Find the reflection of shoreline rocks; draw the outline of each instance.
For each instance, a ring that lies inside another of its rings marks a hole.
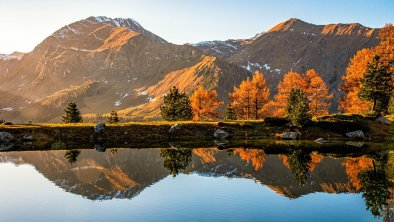
[[[304,178],[301,173],[299,176],[305,184],[300,186],[293,171],[298,164],[290,163],[286,155],[268,154],[262,150],[238,148],[226,150],[199,148],[194,150],[186,149],[144,149],[139,150],[125,149],[118,149],[114,152],[99,153],[94,150],[83,150],[79,153],[69,153],[65,159],[66,151],[28,152],[16,152],[0,153],[0,161],[12,161],[18,164],[31,164],[42,174],[64,190],[95,200],[103,200],[115,198],[133,198],[147,187],[170,175],[171,169],[165,168],[166,159],[160,156],[168,157],[167,164],[174,167],[173,172],[195,173],[204,176],[212,176],[216,177],[223,176],[231,178],[246,178],[270,187],[279,194],[291,198],[296,198],[300,196],[315,192],[339,193],[344,192],[359,192],[360,187],[356,174],[361,170],[370,168],[371,159],[365,157],[339,158],[326,157],[315,153],[304,153],[296,156],[303,156],[300,161],[309,155],[310,159],[301,172],[306,172],[308,177]],[[183,162],[172,162],[180,153],[185,157]],[[163,150],[167,151],[174,150],[169,155],[163,154]],[[192,153],[186,155],[183,151]]]
[[[0,151],[7,150],[11,149],[14,145],[13,143],[14,137],[13,135],[7,132],[0,132]]]

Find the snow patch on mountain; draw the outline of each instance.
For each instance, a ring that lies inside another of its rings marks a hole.
[[[24,56],[22,55],[23,56],[9,54],[0,54],[0,60],[8,61],[11,60],[19,60]]]

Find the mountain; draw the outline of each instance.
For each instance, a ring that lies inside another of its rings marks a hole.
[[[162,102],[162,96],[174,85],[189,94],[201,84],[208,89],[216,89],[221,100],[228,100],[228,93],[243,80],[251,76],[255,70],[261,70],[265,75],[272,94],[275,94],[278,83],[288,71],[304,72],[312,67],[317,70],[334,94],[333,105],[330,110],[335,112],[340,93],[338,89],[347,64],[357,50],[374,46],[378,43],[377,36],[379,29],[368,28],[358,24],[313,25],[297,19],[291,19],[249,39],[203,42],[193,44],[177,45],[170,43],[142,27],[139,23],[131,19],[113,18],[100,16],[87,18],[62,27],[44,40],[29,53],[14,53],[10,55],[0,55],[0,118],[16,122],[24,122],[30,120],[34,122],[58,122],[67,103],[73,101],[77,103],[82,113],[91,116],[107,113],[114,109],[133,119],[151,120],[160,118],[159,108]]]
[[[69,163],[65,157],[65,151],[4,152],[0,154],[0,162],[11,162],[18,165],[29,164],[35,167],[37,171],[58,186],[68,192],[74,193],[93,200],[102,200],[116,198],[122,199],[127,198],[133,198],[147,187],[152,186],[171,174],[164,166],[164,159],[161,155],[161,149],[117,149],[110,152],[100,153],[93,150],[82,150],[75,163]],[[372,159],[363,156],[359,157],[353,157],[335,158],[311,153],[312,161],[309,167],[310,176],[302,187],[298,184],[287,163],[285,155],[271,154],[265,154],[263,150],[238,148],[234,149],[234,155],[229,156],[226,151],[221,151],[215,148],[199,148],[192,150],[191,161],[183,172],[187,174],[194,173],[204,176],[251,179],[260,184],[267,186],[279,194],[289,198],[295,198],[315,192],[338,193],[355,193],[360,192],[360,182],[357,176],[359,172],[372,166]]]
[[[341,77],[345,74],[345,70],[350,60],[359,49],[373,47],[378,44],[377,36],[379,29],[365,27],[357,23],[345,24],[314,25],[294,18],[277,25],[242,47],[235,50],[230,54],[223,53],[226,61],[239,65],[251,71],[260,70],[266,75],[267,82],[271,87],[272,93],[277,93],[276,88],[279,82],[287,72],[291,71],[304,72],[308,69],[314,68],[318,72],[334,94],[333,105],[330,111],[336,111],[337,104],[340,94],[338,89],[342,81]],[[220,53],[215,52],[217,45],[212,43],[210,44],[196,44],[194,46],[209,54],[220,56]]]
[[[1,66],[1,73],[0,92],[8,92],[0,94],[0,106],[3,110],[3,118],[20,121],[28,120],[39,121],[58,121],[66,104],[71,101],[76,101],[83,113],[108,113],[113,109],[120,110],[132,107],[147,106],[157,94],[151,93],[146,93],[145,90],[154,87],[165,93],[174,84],[158,85],[170,75],[175,75],[182,79],[182,75],[195,76],[203,75],[208,78],[211,85],[205,87],[218,89],[219,93],[223,98],[228,92],[229,86],[238,84],[250,74],[246,71],[215,57],[211,59],[211,63],[204,63],[206,56],[199,50],[189,45],[175,45],[146,30],[133,19],[112,18],[102,17],[92,17],[64,26],[43,41],[31,52],[24,55],[18,63],[9,67]],[[191,79],[183,78],[182,86],[191,92],[199,85]],[[198,73],[192,70],[185,70],[202,63],[207,66]],[[227,70],[237,70],[237,75],[226,78],[232,73]],[[160,116],[151,114],[153,119]],[[214,85],[215,81],[220,85]]]

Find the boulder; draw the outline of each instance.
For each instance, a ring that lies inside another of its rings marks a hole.
[[[319,138],[317,139],[313,142],[320,144],[322,144],[326,142],[326,140],[322,138]]]
[[[364,138],[365,136],[363,131],[361,130],[357,130],[355,131],[354,131],[346,133],[346,136],[350,138]]]
[[[298,133],[296,132],[285,132],[281,134],[280,138],[284,140],[296,140],[298,136]]]
[[[10,143],[14,138],[15,137],[11,134],[7,132],[0,132],[0,143]]]
[[[214,137],[217,139],[225,139],[229,137],[230,135],[231,134],[221,129],[217,129],[214,133]]]
[[[94,132],[97,133],[102,133],[104,132],[106,127],[105,123],[98,123],[94,128]]]
[[[381,124],[386,125],[391,125],[391,121],[386,118],[382,116],[378,118],[375,120]]]
[[[171,134],[172,134],[181,129],[181,125],[177,124],[176,124],[172,126],[171,127],[168,132]]]

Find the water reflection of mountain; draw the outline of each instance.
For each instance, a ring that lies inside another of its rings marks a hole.
[[[0,153],[0,162],[9,161],[19,164],[31,164],[42,174],[64,190],[92,199],[132,198],[137,195],[145,188],[159,181],[171,173],[164,166],[164,159],[161,155],[161,149],[119,149],[100,153],[93,150],[82,150],[74,163],[70,163],[65,156],[66,151],[44,151]],[[314,153],[307,153],[309,161],[305,166],[306,179],[304,185],[300,186],[295,173],[291,156],[282,154],[276,155],[266,155],[263,150],[246,149],[240,148],[229,151],[221,151],[217,149],[193,149],[191,162],[183,172],[188,173],[192,172],[207,176],[218,176],[250,178],[259,183],[266,185],[278,193],[292,199],[309,193],[318,192],[338,193],[345,192],[358,192],[360,188],[357,174],[362,170],[372,167],[372,160],[365,157],[355,157],[333,158]]]

